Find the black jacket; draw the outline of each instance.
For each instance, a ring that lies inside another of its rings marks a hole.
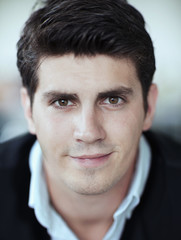
[[[130,220],[127,221],[121,240],[181,240],[181,153],[181,145],[173,141],[166,137],[147,132],[146,136],[150,144],[152,151],[152,162],[149,177],[139,205],[136,207]],[[34,211],[28,207],[28,202],[30,175],[28,160],[30,149],[35,140],[34,136],[28,134],[14,139],[0,145],[0,187],[1,191],[0,200],[0,240],[43,240],[50,239],[46,231],[37,221],[34,215]]]

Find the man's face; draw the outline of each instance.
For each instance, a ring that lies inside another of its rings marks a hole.
[[[141,133],[150,127],[153,115],[156,95],[155,90],[150,91],[148,102],[148,113],[145,114],[143,106],[142,89],[133,63],[127,59],[117,60],[106,56],[100,55],[93,57],[74,57],[74,55],[66,55],[62,57],[48,57],[43,60],[38,71],[39,84],[34,97],[32,112],[29,103],[29,97],[24,90],[23,99],[26,116],[27,116],[31,133],[36,134],[43,153],[43,161],[45,170],[50,179],[60,186],[81,194],[99,194],[107,191],[124,182],[124,181],[132,171],[138,150],[138,145]]]

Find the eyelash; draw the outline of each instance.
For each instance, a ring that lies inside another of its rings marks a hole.
[[[126,101],[126,99],[122,97],[118,96],[113,96],[105,98],[102,102],[104,103],[102,104],[106,103],[104,104],[109,105],[112,107],[118,107],[125,103]],[[106,101],[110,101],[112,99],[117,99],[118,101],[118,103],[111,103],[113,104],[109,103],[111,102],[105,103]]]
[[[56,108],[60,109],[64,109],[68,107],[70,107],[76,104],[73,104],[73,100],[65,99],[67,98],[61,98],[63,99],[54,100],[52,103],[52,105]],[[61,101],[66,101],[70,104],[63,106],[62,106],[58,103]]]
[[[115,107],[119,107],[124,104],[127,100],[123,97],[117,96],[110,96],[112,97],[107,97],[100,101],[101,104],[108,106]],[[68,108],[76,105],[76,103],[74,103],[74,100],[72,100],[64,98],[59,98],[61,99],[53,100],[51,101],[50,105],[53,105],[55,108],[60,109],[66,109]],[[107,100],[108,102],[111,98],[114,99],[118,98],[116,99],[118,99],[118,103],[113,104],[109,103],[106,103]],[[66,101],[70,104],[63,106],[59,105],[60,100],[61,101]]]

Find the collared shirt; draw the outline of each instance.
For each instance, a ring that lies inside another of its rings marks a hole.
[[[29,161],[31,173],[30,189],[29,196],[29,206],[34,209],[36,217],[40,224],[44,226],[47,230],[52,240],[79,240],[76,236],[59,214],[58,214],[50,203],[50,199],[46,183],[42,165],[42,154],[40,146],[37,140],[31,149]],[[143,192],[149,172],[151,160],[151,153],[149,145],[146,140],[143,135],[140,140],[138,157],[135,172],[127,195],[113,215],[114,220],[112,225],[102,240],[118,240],[122,234],[126,220],[130,218],[133,211],[135,207],[139,204],[140,198]]]

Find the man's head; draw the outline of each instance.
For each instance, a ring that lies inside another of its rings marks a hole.
[[[143,18],[136,10],[121,0],[97,0],[93,1],[85,0],[58,0],[50,2],[43,8],[34,13],[27,22],[23,35],[19,42],[18,63],[23,79],[22,100],[30,132],[36,135],[42,150],[44,167],[50,188],[57,192],[57,190],[82,194],[94,195],[103,193],[113,189],[126,189],[133,174],[135,161],[138,153],[138,145],[142,131],[149,129],[153,118],[157,93],[156,86],[151,84],[155,66],[152,43],[149,36],[145,30]]]
[[[143,95],[145,112],[147,109],[147,96],[152,80],[155,69],[155,63],[152,42],[148,34],[145,29],[144,19],[138,11],[124,1],[120,0],[98,0],[94,1],[80,0],[48,0],[44,7],[33,13],[27,22],[23,31],[21,38],[18,43],[18,67],[22,76],[23,84],[27,89],[32,103],[33,103],[34,94],[37,88],[39,80],[36,74],[42,59],[48,56],[53,56],[58,55],[60,56],[72,53],[76,56],[94,56],[98,54],[105,55],[118,59],[127,58],[133,62],[136,68],[138,78],[141,83]]]

